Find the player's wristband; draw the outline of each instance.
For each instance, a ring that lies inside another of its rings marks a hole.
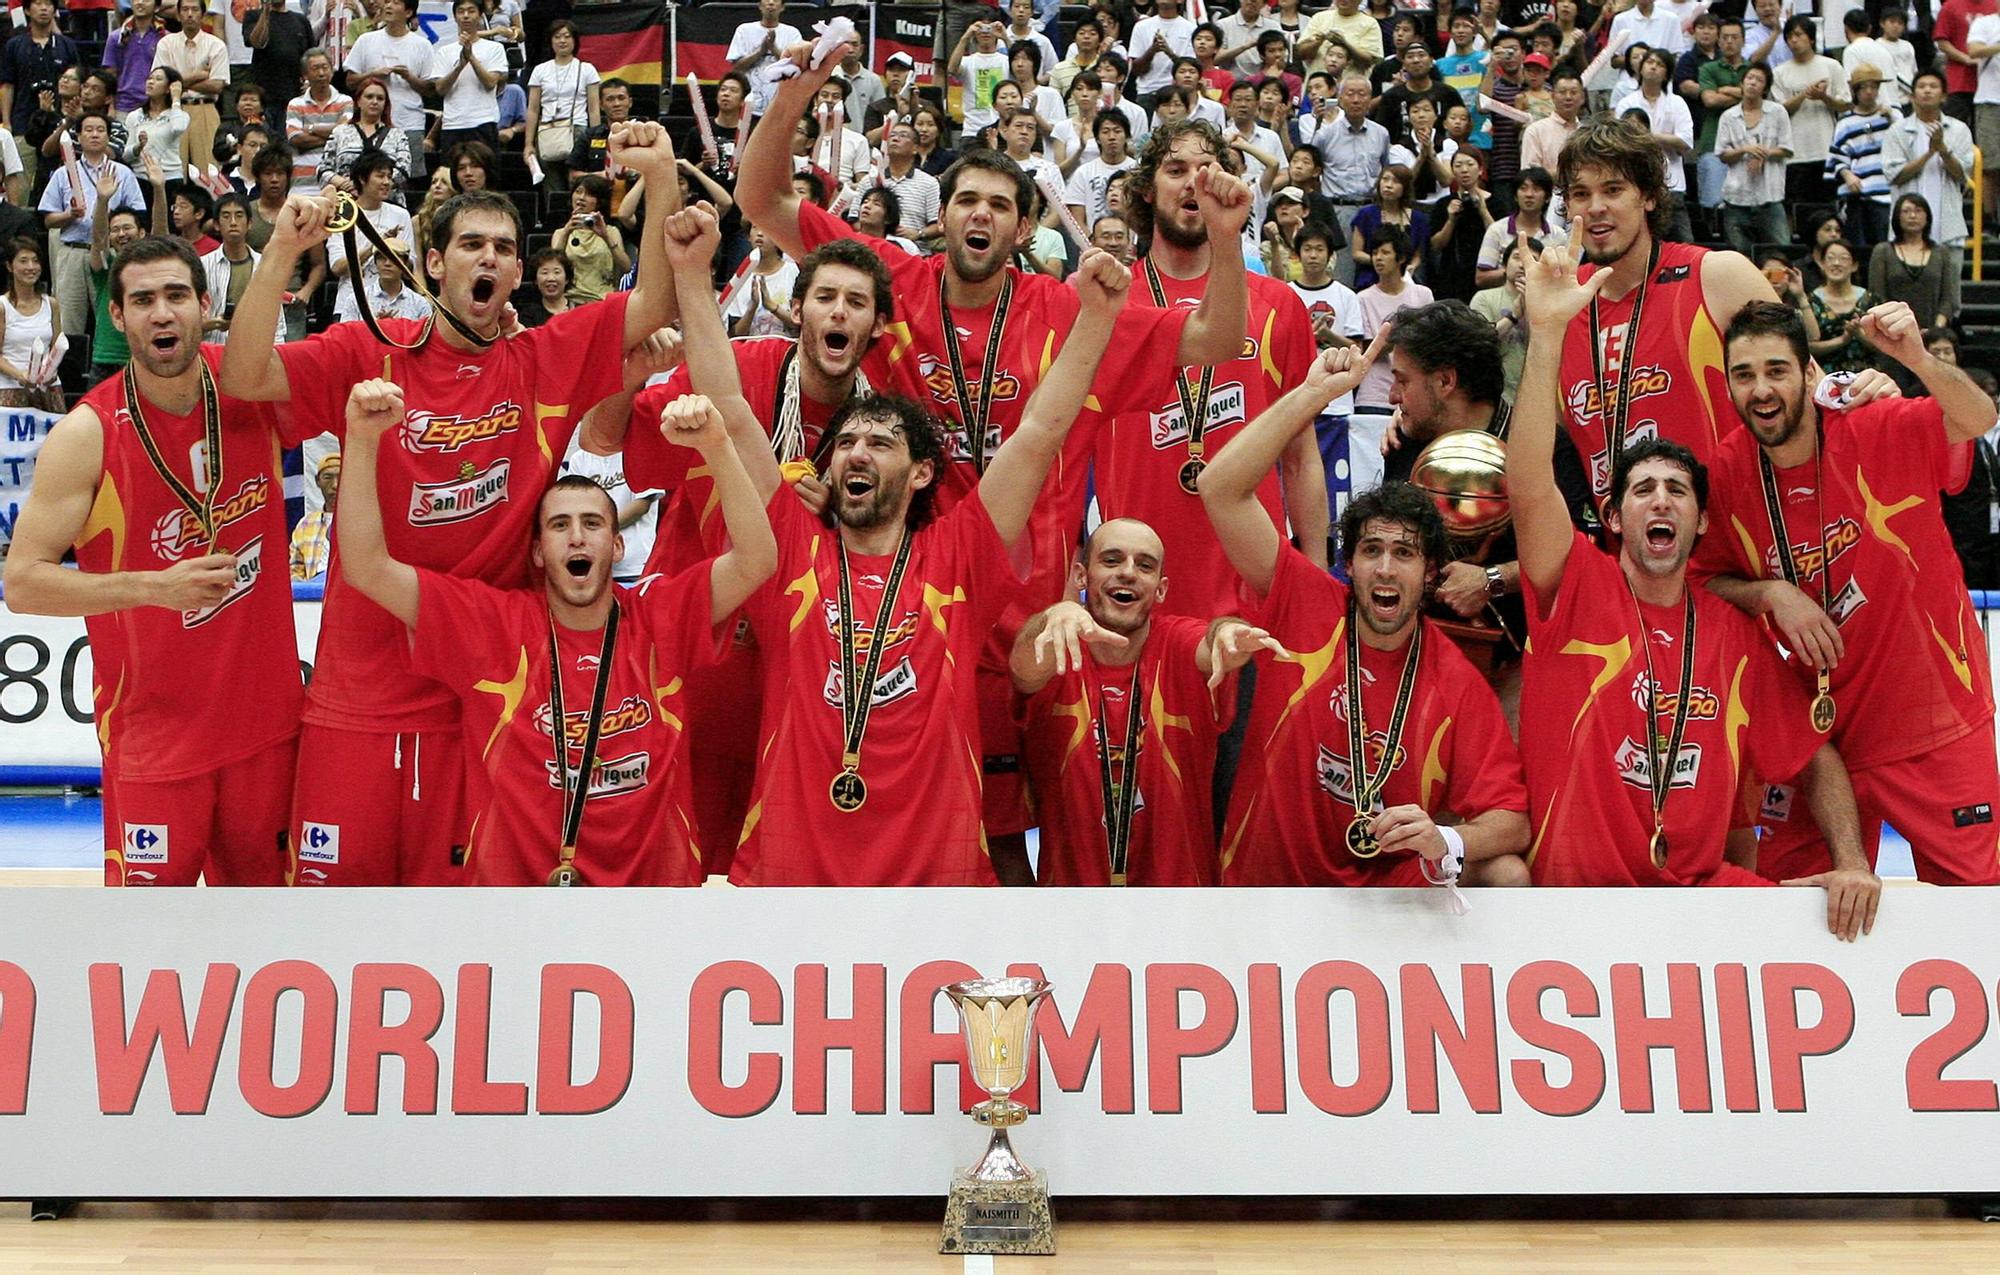
[[[1446,853],[1434,864],[1429,860],[1422,860],[1422,869],[1426,878],[1433,884],[1442,885],[1454,883],[1461,877],[1465,863],[1465,850],[1463,837],[1456,827],[1438,826],[1437,831],[1446,844]]]

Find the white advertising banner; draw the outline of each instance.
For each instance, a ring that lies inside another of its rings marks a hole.
[[[11,540],[14,526],[32,479],[35,459],[46,435],[59,418],[56,414],[24,408],[0,408],[0,553]]]
[[[350,891],[346,892],[0,890],[0,1197],[939,1195],[985,1139],[963,1110],[960,1037],[942,983],[1037,968],[1053,981],[1017,1149],[1062,1195],[1686,1192],[1990,1192],[2000,1188],[2000,1042],[1988,1031],[2000,954],[1990,892],[1892,889],[1874,935],[1850,946],[1828,936],[1820,891],[1531,891],[1476,895],[1465,917],[1429,891]]]

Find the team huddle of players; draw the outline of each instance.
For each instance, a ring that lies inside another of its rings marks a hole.
[[[1477,373],[1429,367],[1396,337],[1321,351],[1296,294],[1242,265],[1249,189],[1225,170],[1220,135],[1199,122],[1156,129],[1129,189],[1148,252],[1131,271],[1093,250],[1068,284],[1008,264],[1029,232],[1030,181],[1004,156],[974,151],[943,178],[945,253],[921,259],[853,231],[791,191],[788,137],[824,77],[804,50],[742,158],[738,203],[799,262],[797,337],[728,341],[711,284],[714,212],[649,197],[636,287],[527,331],[502,331],[522,267],[520,221],[506,199],[462,194],[439,211],[429,264],[448,323],[390,320],[272,344],[294,261],[327,234],[328,205],[298,197],[282,213],[224,347],[199,345],[202,273],[172,240],[127,249],[110,282],[133,364],[89,394],[49,437],[6,571],[10,607],[87,617],[104,754],[107,880],[115,884],[590,884],[971,885],[1030,878],[1022,833],[1039,825],[1043,885],[1808,884],[1826,889],[1830,927],[1850,938],[1872,926],[1881,888],[1871,868],[1884,818],[1910,839],[1927,881],[2000,880],[1993,701],[1982,639],[1937,507],[1960,445],[1993,425],[1993,404],[1960,372],[1929,357],[1907,306],[1882,305],[1859,321],[1932,395],[1905,400],[1871,382],[1817,384],[1799,321],[1744,258],[1661,241],[1662,157],[1642,128],[1586,123],[1563,152],[1559,181],[1586,268],[1550,248],[1528,270],[1529,355],[1517,402],[1486,426],[1505,435],[1513,560],[1485,563],[1474,587],[1518,596],[1527,631],[1517,737],[1490,682],[1425,611],[1451,556],[1432,497],[1394,480],[1351,500],[1335,536],[1348,583],[1327,571],[1328,512],[1314,419],[1386,361],[1412,443],[1437,432],[1432,408]],[[330,429],[348,452],[313,682],[298,687],[284,571],[276,449]],[[671,491],[645,582],[615,587],[616,509],[588,479],[548,480],[571,442],[623,458],[631,486]],[[672,149],[656,123],[614,129],[614,159],[672,193]],[[1582,463],[1583,500],[1557,482],[1559,437]],[[1104,518],[1078,550],[1088,485]]]

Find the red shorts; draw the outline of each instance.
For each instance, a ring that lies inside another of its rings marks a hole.
[[[982,659],[975,680],[979,702],[982,743],[982,791],[984,832],[990,837],[1023,833],[1036,823],[1024,767],[1025,741],[1021,728],[1014,716],[1014,691],[1011,675],[1004,665],[996,669]]]
[[[169,781],[123,779],[106,768],[103,787],[106,884],[112,886],[193,886],[200,878],[212,886],[277,886],[285,884],[285,842],[297,740],[287,739],[239,761],[195,776]]]
[[[1982,727],[1930,753],[1851,772],[1864,849],[1871,867],[1877,859],[1884,820],[1910,841],[1918,877],[1928,883],[1950,885],[2000,885],[2000,769],[1993,731]],[[1788,786],[1767,786],[1759,809],[1759,874],[1777,881],[1812,875],[1831,869],[1831,855],[1801,792]]]
[[[302,728],[292,810],[292,858],[286,882],[293,885],[383,886],[396,885],[435,886],[469,884],[469,874],[462,870],[468,836],[463,739],[457,729],[378,734],[308,724]]]

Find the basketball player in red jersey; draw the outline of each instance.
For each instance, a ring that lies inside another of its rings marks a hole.
[[[84,617],[94,663],[94,708],[103,755],[106,882],[114,885],[281,885],[285,861],[284,843],[302,694],[289,584],[278,450],[278,421],[270,409],[218,395],[215,364],[221,347],[201,345],[206,275],[183,241],[152,237],[121,250],[111,273],[111,318],[131,344],[131,364],[93,389],[52,429],[39,454],[32,490],[19,516],[5,570],[6,603],[16,612]],[[60,565],[72,545],[81,571]]]
[[[828,493],[813,462],[828,441],[827,424],[843,404],[871,390],[860,364],[893,313],[892,285],[887,269],[874,251],[856,240],[836,239],[822,245],[800,262],[791,305],[801,335],[742,338],[729,342],[744,394],[793,486],[815,511],[823,507]],[[725,659],[691,672],[687,695],[688,731],[701,744],[689,756],[705,871],[726,875],[750,800],[759,717],[761,663],[749,625],[738,622]],[[673,575],[725,547],[724,530],[705,465],[690,466],[694,451],[669,444],[656,428],[666,406],[688,393],[693,382],[684,363],[668,379],[625,401],[635,427],[625,435],[624,471],[635,488],[668,491],[647,572]],[[600,414],[615,409],[619,395],[599,406]],[[585,432],[586,447],[597,433]]]
[[[1726,438],[1711,464],[1711,534],[1694,561],[1715,591],[1753,615],[1766,616],[1798,658],[1791,662],[1851,771],[1867,858],[1874,863],[1884,818],[1910,841],[1920,878],[1942,884],[2000,884],[2000,837],[1993,818],[2000,801],[2000,763],[1995,756],[1994,703],[1984,640],[1938,503],[1954,448],[1992,429],[1995,406],[1967,375],[1925,351],[1921,326],[1906,303],[1877,305],[1859,320],[1872,346],[1914,372],[1931,396],[1877,401],[1854,409],[1821,406],[1809,393],[1806,334],[1798,312],[1771,302],[1746,305],[1725,333],[1732,402],[1746,429]],[[1829,865],[1827,843],[1789,787],[1774,784],[1762,791],[1758,871],[1773,879],[1818,873]]]
[[[1092,455],[1097,498],[1105,518],[1134,517],[1157,529],[1175,566],[1176,588],[1164,604],[1172,614],[1210,617],[1235,606],[1238,579],[1203,517],[1195,483],[1204,464],[1289,387],[1303,381],[1318,346],[1300,297],[1285,282],[1257,274],[1250,277],[1247,334],[1229,360],[1209,367],[1148,366],[1141,398],[1100,428]],[[1226,150],[1219,130],[1204,121],[1165,124],[1151,132],[1129,186],[1126,213],[1151,246],[1136,271],[1133,306],[1191,307],[1199,304],[1210,283],[1212,245],[1193,189],[1198,174],[1218,166]],[[1295,536],[1309,559],[1325,567],[1328,514],[1322,461],[1314,438],[1301,433],[1286,448],[1279,465],[1260,482],[1259,499],[1280,526],[1289,510]]]
[[[888,263],[901,306],[886,335],[863,363],[871,383],[922,403],[947,425],[947,459],[937,478],[942,511],[972,490],[1023,412],[1079,312],[1076,291],[1050,276],[1011,264],[1032,238],[1032,180],[1000,152],[972,149],[941,178],[941,224],[946,251],[933,257],[913,256],[881,240],[865,239]],[[1088,429],[1073,434],[1029,526],[1035,568],[981,658],[981,700],[987,829],[1008,880],[1027,880],[1024,831],[1033,821],[1019,773],[1020,743],[1007,664],[1013,635],[1028,614],[1057,600],[1083,517]],[[1201,304],[1191,310],[1128,306],[1119,317],[1114,359],[1105,360],[1092,387],[1093,403],[1107,413],[1142,404],[1161,367],[1227,363],[1237,357],[1247,329],[1247,292],[1239,236],[1252,204],[1248,186],[1210,165],[1194,179],[1200,207],[1227,215],[1226,233],[1212,227],[1212,279]],[[859,236],[845,223],[794,193],[789,138],[835,61],[810,69],[809,44],[788,51],[800,73],[784,82],[745,151],[736,196],[745,215],[796,258],[832,238]]]
[[[1263,660],[1221,850],[1224,882],[1233,885],[1324,885],[1525,884],[1526,802],[1519,759],[1493,691],[1454,645],[1420,614],[1425,593],[1447,558],[1443,525],[1431,499],[1406,483],[1386,484],[1355,498],[1343,513],[1341,537],[1352,586],[1326,573],[1285,540],[1257,494],[1266,472],[1334,399],[1358,386],[1386,345],[1387,329],[1366,350],[1335,348],[1317,357],[1304,380],[1254,420],[1200,477],[1200,491],[1210,520],[1251,601],[1244,618],[1263,627],[1291,654]]]
[[[1105,254],[1092,252],[1082,265],[1084,310],[1013,436],[994,459],[978,488],[944,514],[931,511],[943,445],[930,415],[910,400],[875,395],[846,406],[832,421],[828,514],[815,516],[787,489],[769,440],[742,395],[706,274],[718,239],[713,211],[700,206],[670,219],[668,238],[693,386],[716,402],[771,519],[779,546],[778,574],[744,606],[766,655],[762,733],[753,802],[730,874],[739,885],[971,885],[996,880],[982,832],[976,657],[1026,569],[1024,535],[1032,508],[1112,334],[1131,276]]]
[[[1169,592],[1162,538],[1142,521],[1115,518],[1099,525],[1070,572],[1070,587],[1086,601],[1064,601],[1030,618],[1016,638],[1011,663],[1040,819],[1039,884],[1208,886],[1218,882],[1210,788],[1219,737],[1232,715],[1236,692],[1227,679],[1259,649],[1278,649],[1269,635],[1233,616],[1205,619],[1158,613]]]
[[[287,275],[299,254],[325,240],[328,204],[298,196],[284,205],[259,269],[238,306],[222,368],[224,387],[254,399],[289,401],[303,432],[344,430],[346,397],[355,384],[384,375],[405,388],[408,416],[378,475],[391,517],[387,535],[398,560],[507,588],[532,583],[520,548],[534,527],[534,503],[585,413],[622,383],[618,352],[637,346],[671,317],[671,285],[657,249],[658,229],[676,189],[671,148],[658,124],[634,121],[615,126],[610,149],[617,163],[649,177],[648,213],[636,287],[497,342],[511,292],[521,278],[523,230],[513,201],[490,192],[470,192],[446,202],[435,218],[425,268],[442,282],[439,297],[477,336],[469,337],[447,321],[425,340],[428,321],[382,320],[381,329],[404,350],[381,345],[363,323],[342,323],[304,342],[271,345]],[[393,616],[344,584],[336,571],[329,579],[315,677],[308,693],[294,805],[294,884],[448,884],[456,882],[467,822],[458,700],[448,687],[414,672],[403,628]]]
[[[587,476],[562,477],[541,496],[531,557],[540,587],[503,589],[396,561],[387,547],[375,475],[380,439],[406,416],[401,386],[371,379],[350,393],[345,440],[350,470],[338,516],[345,580],[408,626],[416,670],[452,688],[463,702],[466,727],[484,745],[480,758],[489,798],[473,822],[467,857],[475,885],[693,885],[703,876],[689,815],[682,700],[686,671],[722,652],[723,623],[776,566],[776,550],[769,522],[713,407],[697,397],[678,400],[666,410],[663,429],[676,445],[698,448],[711,475],[733,545],[671,578],[651,576],[633,589],[613,585],[610,573],[624,551],[611,498]]]
[[[1881,887],[1862,853],[1849,777],[1837,750],[1811,726],[1807,696],[1751,620],[1688,578],[1687,561],[1707,527],[1708,470],[1684,445],[1656,437],[1634,442],[1611,477],[1604,522],[1621,543],[1615,557],[1596,548],[1574,528],[1553,471],[1559,355],[1557,339],[1611,276],[1602,271],[1581,282],[1567,248],[1550,247],[1528,267],[1529,350],[1511,429],[1508,480],[1530,631],[1520,729],[1534,824],[1529,860],[1537,885],[1747,885],[1764,883],[1749,867],[1724,859],[1725,842],[1745,771],[1797,784],[1831,844],[1833,869],[1793,883],[1826,887],[1829,929],[1847,940],[1871,929]]]

